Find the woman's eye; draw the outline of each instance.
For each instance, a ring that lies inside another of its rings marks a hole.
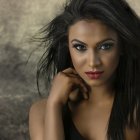
[[[73,47],[80,51],[85,51],[86,49],[86,47],[84,45],[80,44],[74,44]]]
[[[98,47],[98,49],[104,50],[108,50],[112,48],[113,44],[114,43],[107,43],[105,44],[104,44]]]

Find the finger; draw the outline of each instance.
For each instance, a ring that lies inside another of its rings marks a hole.
[[[75,77],[80,78],[80,76],[78,74],[74,73],[72,72],[74,71],[68,70],[64,70],[66,71],[62,71],[60,72],[69,77],[73,77],[74,78]]]
[[[70,73],[68,74],[72,73],[77,75],[78,74],[76,70],[72,68],[68,68],[62,71],[64,73]]]
[[[82,91],[81,91],[85,99],[88,99],[88,91],[87,89],[83,83],[80,84],[82,88]],[[82,92],[83,91],[83,92]]]
[[[69,96],[69,99],[72,101],[77,101],[77,100],[79,96],[79,89],[77,88],[71,92]]]
[[[86,100],[88,97],[88,89],[87,88],[81,79],[75,78],[73,78],[73,82],[75,83],[75,87],[74,85],[73,89],[79,88],[83,95]]]
[[[65,69],[65,70],[61,72],[67,76],[71,77],[73,79],[72,82],[73,80],[75,84],[80,87],[81,90],[85,99],[87,99],[89,97],[88,94],[88,89],[84,81],[77,73],[74,69],[70,68],[67,69]]]

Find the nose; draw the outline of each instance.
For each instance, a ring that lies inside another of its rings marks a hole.
[[[91,68],[98,67],[101,63],[101,61],[99,55],[94,51],[90,51],[88,57],[89,58],[88,61],[89,65]]]

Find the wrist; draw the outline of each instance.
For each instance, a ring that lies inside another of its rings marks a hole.
[[[49,97],[48,96],[47,102],[47,106],[49,106],[51,108],[62,109],[63,108],[63,104],[56,100]]]

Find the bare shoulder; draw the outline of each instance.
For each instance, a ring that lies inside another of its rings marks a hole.
[[[44,99],[40,100],[34,103],[33,104],[30,109],[29,116],[29,129],[31,140],[41,140],[43,139],[44,123],[45,114],[45,110],[47,99]]]
[[[32,115],[32,114],[35,115],[36,113],[39,114],[40,117],[43,117],[45,112],[45,108],[47,101],[47,99],[42,99],[32,104],[32,106],[31,106],[29,114]]]

